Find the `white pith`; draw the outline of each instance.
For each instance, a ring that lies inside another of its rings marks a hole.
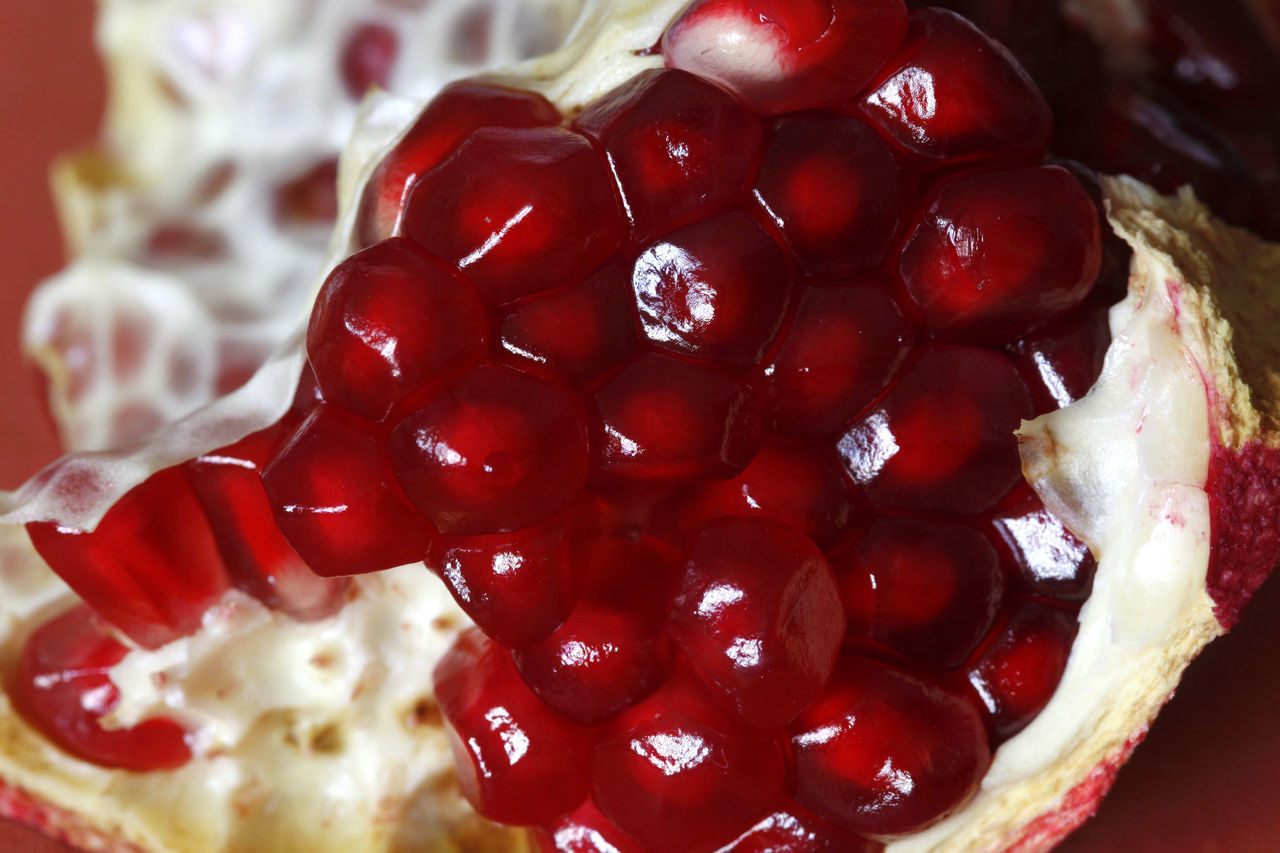
[[[184,770],[153,782],[89,768],[35,742],[11,716],[0,720],[0,738],[19,738],[39,754],[36,774],[4,749],[0,775],[46,785],[47,798],[68,800],[87,813],[131,811],[130,837],[154,851],[277,850],[392,850],[391,828],[375,829],[375,791],[400,800],[447,765],[450,756],[438,731],[420,743],[406,735],[395,705],[429,687],[430,666],[452,632],[421,627],[439,613],[463,622],[441,586],[420,565],[358,580],[362,597],[335,618],[303,627],[234,595],[198,635],[154,652],[134,652],[116,671],[125,698],[117,714],[123,723],[160,704],[193,720],[206,755]],[[1112,311],[1113,343],[1101,381],[1086,399],[1023,428],[1045,500],[1095,550],[1100,567],[1061,690],[1031,726],[1001,748],[976,800],[927,833],[892,843],[892,851],[1000,850],[1144,726],[1176,684],[1181,668],[1218,629],[1204,585],[1208,556],[1208,509],[1203,489],[1213,434],[1209,398],[1220,355],[1195,343],[1214,319],[1203,304],[1182,299],[1195,283],[1134,233],[1138,246],[1130,297]],[[98,473],[101,490],[90,500],[70,504],[55,479],[16,496],[6,521],[56,516],[65,523],[93,524],[112,500],[149,472],[221,445],[279,418],[301,365],[300,336],[292,341],[245,391],[161,435],[158,443],[136,454],[94,457],[77,464]],[[654,43],[683,2],[594,4],[567,50],[513,70],[515,83],[543,91],[568,114],[660,59],[633,55]],[[380,95],[367,102],[359,129],[343,155],[340,195],[345,205],[324,266],[327,271],[351,250],[352,202],[370,169],[421,108],[421,101]],[[264,746],[262,720],[290,706],[290,696],[307,696],[302,721],[341,718],[361,754],[341,757],[352,785],[320,791],[332,759]],[[271,786],[298,792],[280,825],[238,826],[231,791],[257,773]],[[59,583],[31,568],[19,574],[32,591],[6,610],[9,644],[67,598]],[[368,637],[371,613],[406,607],[421,628],[394,639]],[[340,688],[368,678],[374,661],[403,677],[383,680],[384,694],[353,703]],[[1112,184],[1107,189],[1115,205],[1152,205],[1156,199],[1127,184]],[[342,647],[342,670],[300,664],[336,643]],[[320,833],[305,820],[336,808],[351,818]],[[10,537],[11,563],[30,567],[30,555]],[[246,684],[234,697],[220,695],[219,687],[236,679]],[[414,825],[426,841],[420,849],[433,849],[427,819]],[[1036,439],[1054,435],[1052,455]],[[439,816],[442,827],[457,815]]]

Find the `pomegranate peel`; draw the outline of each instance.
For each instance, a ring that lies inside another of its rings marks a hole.
[[[1248,475],[1232,477],[1241,445],[1255,470],[1274,464],[1264,416],[1246,407],[1240,377],[1253,377],[1259,388],[1275,382],[1261,367],[1256,375],[1243,363],[1233,375],[1225,327],[1214,315],[1212,300],[1181,297],[1197,293],[1201,273],[1212,288],[1224,282],[1208,267],[1178,264],[1179,253],[1169,251],[1152,283],[1144,253],[1159,256],[1162,246],[1147,230],[1177,244],[1183,227],[1195,234],[1202,217],[1160,208],[1169,203],[1135,185],[1129,188],[1146,210],[1160,211],[1146,228],[1125,224],[1126,182],[1108,185],[1114,221],[1139,251],[1130,298],[1115,311],[1116,342],[1099,388],[1075,406],[1023,427],[1024,470],[1048,503],[1099,555],[1098,591],[1085,610],[1086,623],[1098,613],[1118,615],[1122,630],[1098,638],[1085,630],[1068,667],[1067,679],[1096,675],[1090,664],[1125,674],[1131,658],[1168,677],[1153,686],[1149,677],[1136,688],[1135,707],[1154,711],[1171,690],[1181,665],[1237,615],[1238,605],[1275,560],[1275,552],[1254,557],[1243,577],[1222,576],[1203,591],[1199,577],[1205,563],[1214,577],[1208,538],[1226,535],[1208,524],[1213,502],[1204,487],[1248,480]],[[1071,828],[1101,794],[1150,719],[1122,704],[1106,704],[1099,723],[1070,698],[1051,705],[1026,731],[1005,744],[977,799],[945,822],[917,836],[896,841],[891,849],[1043,849]],[[223,405],[169,434],[169,449],[210,441],[210,425],[236,408]],[[1095,456],[1071,455],[1069,438],[1099,424],[1112,427],[1115,438],[1097,447],[1104,462],[1123,457],[1127,465],[1102,465]],[[49,483],[70,484],[53,476],[27,493],[37,501],[11,516],[15,520],[65,499]],[[1057,741],[1070,740],[1063,732],[1090,731],[1089,739],[1065,753],[1042,731],[1065,716],[1074,727],[1058,728]],[[142,454],[114,459],[127,479],[161,457]],[[242,742],[269,755],[279,745],[251,727]],[[372,602],[379,584],[407,583],[407,573],[395,570],[385,578],[361,582]],[[1259,252],[1262,275],[1274,276],[1274,254],[1243,242],[1237,249]],[[1154,588],[1159,593],[1160,608],[1137,609],[1132,601]],[[135,674],[156,672],[164,662],[139,654]],[[90,522],[106,508],[90,501],[74,509]],[[264,832],[303,832],[298,824],[272,830],[258,824],[254,841]],[[1268,507],[1263,500],[1253,510],[1260,531]],[[350,186],[358,161],[348,160],[344,184]],[[1214,437],[1211,414],[1229,424]],[[1147,571],[1163,557],[1173,570]],[[1243,430],[1244,445],[1221,441]],[[102,495],[129,485],[103,482]],[[1118,505],[1134,513],[1108,518]],[[340,256],[349,248],[336,239],[334,254]],[[1211,244],[1218,226],[1203,226]],[[1104,696],[1095,684],[1080,693]],[[94,459],[77,470],[93,472]],[[135,685],[135,695],[146,695],[146,687]],[[1107,655],[1124,657],[1123,667]],[[240,428],[254,419],[251,409]],[[380,104],[394,113],[392,101]]]

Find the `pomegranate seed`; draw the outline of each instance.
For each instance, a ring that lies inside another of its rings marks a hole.
[[[315,302],[307,332],[308,356],[325,400],[369,420],[381,421],[410,396],[444,384],[484,353],[488,319],[477,292],[459,275],[402,238],[392,238],[347,258],[330,274]]]
[[[601,535],[590,540],[585,546],[583,596],[603,607],[629,611],[637,619],[652,621],[665,621],[669,600],[675,589],[680,567],[680,550],[653,537],[627,530],[623,535]]]
[[[920,661],[947,667],[958,666],[972,653],[994,622],[1005,590],[996,551],[979,531],[959,524],[906,518],[881,518],[872,523],[867,531],[831,554],[831,564],[839,580],[852,636],[865,636]]]
[[[1005,48],[962,17],[944,9],[928,8],[912,12],[904,46],[888,71],[860,103],[862,111],[904,149],[930,162],[992,156],[1037,160],[1046,151],[1053,123],[1049,107],[1034,82]]]
[[[1037,415],[1063,407],[1083,397],[1099,378],[1111,339],[1107,308],[1097,307],[1070,318],[1042,332],[1020,340],[1012,348],[1016,364],[1020,367],[1032,393]]]
[[[934,347],[925,349],[889,394],[840,439],[839,449],[849,474],[876,506],[975,514],[990,508],[1022,477],[1014,432],[1022,420],[1033,416],[1030,395],[1011,362],[998,352],[967,347]]]
[[[510,129],[489,127],[476,131],[439,167],[423,175],[408,194],[403,213],[403,232],[418,244],[456,265],[477,287],[488,303],[497,305],[579,280],[606,259],[623,241],[625,226],[607,166],[585,137],[561,128]]]
[[[771,519],[732,516],[708,522],[692,534],[685,548],[683,575],[670,612],[672,634],[696,671],[710,685],[719,690],[744,720],[757,727],[785,726],[814,698],[830,676],[845,633],[844,616],[837,585],[829,564],[811,540],[794,527]]]
[[[591,105],[574,121],[574,127],[597,141],[606,153],[632,224],[632,238],[639,242],[729,207],[749,180],[757,162],[762,131],[759,121],[720,88],[682,71],[658,69],[642,72]]]
[[[930,330],[936,334],[975,341],[1004,341],[1049,322],[1082,302],[1097,279],[1101,260],[1101,226],[1098,213],[1087,193],[1070,173],[1056,165],[966,174],[941,183],[925,206],[924,215],[905,245],[900,260],[900,271],[908,291],[924,312]]]
[[[764,818],[736,840],[717,853],[879,853],[884,849],[882,844],[857,837],[827,823],[803,809],[791,805]]]
[[[783,745],[777,733],[750,728],[714,707],[714,701],[688,676],[677,676],[649,700],[627,711],[604,729],[591,757],[592,796],[601,813],[627,835],[651,850],[706,849],[729,842],[762,814],[781,796],[786,774]]]
[[[535,832],[534,836],[540,850],[546,853],[636,853],[649,853],[649,850],[617,829],[599,810],[591,800],[587,801],[572,814],[566,815],[543,830]]]
[[[506,651],[474,629],[463,632],[434,669],[435,692],[447,723],[460,787],[470,803],[484,818],[512,825],[545,825],[578,807],[587,798],[586,732],[542,704],[522,682]]]
[[[673,231],[644,250],[635,262],[631,281],[645,336],[657,347],[726,366],[746,367],[757,363],[781,327],[793,286],[793,272],[785,252],[756,224],[742,212],[733,212]]]
[[[474,368],[443,392],[401,421],[392,434],[391,453],[397,475],[411,500],[443,533],[469,535],[509,531],[540,522],[569,503],[586,482],[589,464],[586,421],[581,402],[566,386],[486,363]]]
[[[600,418],[597,470],[607,480],[642,482],[671,482],[703,477],[731,477],[744,470],[761,442],[760,416],[751,390],[741,382],[666,356],[647,353],[628,364],[596,393],[594,399]]]
[[[405,201],[420,177],[441,162],[460,144],[476,130],[490,126],[517,128],[559,125],[562,119],[557,109],[542,96],[532,92],[512,89],[476,80],[463,80],[452,83],[433,99],[389,155],[376,168],[362,195],[356,228],[362,246],[369,246],[393,235],[398,228]]]
[[[596,378],[625,358],[633,349],[637,337],[628,269],[609,263],[577,285],[524,300],[509,307],[500,321],[500,344],[506,352],[518,359],[521,367],[538,366],[577,382],[586,382]]]
[[[317,577],[288,543],[274,521],[271,505],[259,474],[293,430],[290,421],[283,422],[253,434],[234,444],[193,459],[185,464],[186,474],[208,519],[218,548],[234,585],[268,606],[301,620],[321,619],[338,611],[346,597],[349,580]]]
[[[901,0],[862,0],[856,3],[834,3],[815,0],[784,2],[777,0],[699,0],[688,7],[665,32],[660,46],[667,65],[689,71],[727,87],[761,115],[834,105],[855,95],[898,48],[906,30],[906,10]]]
[[[548,636],[563,624],[573,608],[577,595],[576,561],[573,532],[566,523],[554,522],[523,530],[480,536],[443,538],[432,548],[431,561],[459,605],[486,634],[506,646],[520,647],[534,643]]]
[[[231,586],[207,520],[180,466],[161,470],[125,494],[103,517],[93,533],[48,522],[33,522],[26,526],[34,547],[57,574],[105,620],[144,647],[155,648],[198,630],[205,612]]]
[[[399,53],[399,40],[395,30],[383,24],[372,22],[366,22],[356,27],[348,34],[341,50],[339,64],[342,82],[347,93],[354,99],[360,99],[373,87],[387,88],[391,73]]]
[[[303,423],[262,472],[262,481],[271,502],[277,525],[292,547],[317,574],[328,577],[372,572],[422,560],[436,532],[414,509],[398,486],[385,446],[385,432],[328,404],[321,404]]]
[[[844,658],[828,688],[804,711],[791,728],[796,780],[795,801],[839,827],[859,835],[896,836],[923,830],[963,805],[975,791],[991,760],[984,726],[976,708],[967,700],[891,667],[864,659]]]
[[[842,475],[836,457],[808,447],[766,443],[743,473],[730,480],[704,482],[674,495],[658,508],[654,526],[671,540],[682,542],[692,529],[703,521],[724,516],[757,515],[784,521],[800,529],[821,548],[830,545],[846,526],[853,510],[852,495],[846,479]]]
[[[992,518],[998,542],[1003,545],[1021,588],[1032,595],[1072,602],[1082,602],[1089,597],[1097,564],[1088,547],[1067,530],[1057,518],[1045,508],[1034,491],[1025,487],[1005,502]]]
[[[1078,625],[1071,612],[1032,601],[1019,601],[1003,623],[993,633],[990,641],[967,667],[966,676],[986,712],[987,724],[993,740],[999,742],[1007,739],[1026,727],[1051,699],[1064,672]]]
[[[774,222],[804,271],[810,275],[831,278],[848,276],[881,263],[907,214],[906,206],[911,181],[897,158],[871,128],[859,119],[822,113],[782,117],[773,125],[754,189],[756,199],[768,218]]]
[[[531,689],[546,703],[575,721],[587,725],[598,724],[639,702],[659,688],[671,670],[674,652],[663,621],[640,612],[585,601],[578,606],[565,625],[545,640],[513,653],[516,666]]]
[[[761,369],[757,381],[774,428],[792,435],[810,438],[837,434],[883,390],[906,358],[914,337],[901,312],[877,282],[866,281],[853,284],[809,288],[801,295],[792,324],[769,361]]]
[[[177,721],[162,717],[148,719],[126,728],[103,728],[99,719],[113,709],[119,701],[119,692],[108,673],[130,650],[112,637],[98,624],[89,606],[80,605],[43,624],[26,639],[12,684],[11,696],[17,711],[55,745],[79,759],[103,766],[141,772],[177,769],[192,759],[184,728]]]
[[[337,217],[338,208],[337,187],[337,176],[338,164],[336,158],[329,158],[318,163],[275,190],[275,219],[283,225],[305,228],[327,229]]]

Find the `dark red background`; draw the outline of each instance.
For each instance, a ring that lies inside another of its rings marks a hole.
[[[1280,614],[1280,584],[1260,592],[1237,631],[1212,646],[1192,668],[1182,688],[1124,771],[1099,814],[1060,849],[1074,853],[1123,853],[1207,851],[1280,851]],[[102,108],[103,80],[92,51],[92,3],[61,0],[18,2],[0,2],[0,178],[0,384],[4,403],[0,408],[0,487],[13,487],[53,457],[57,448],[29,367],[22,363],[17,342],[22,304],[35,283],[61,265],[61,246],[48,190],[47,171],[51,156],[92,141]],[[0,822],[0,850],[39,853],[63,851],[24,829]]]

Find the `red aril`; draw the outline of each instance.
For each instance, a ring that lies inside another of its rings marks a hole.
[[[539,522],[571,502],[586,481],[589,459],[586,419],[580,399],[561,383],[539,379],[494,364],[481,364],[398,423],[391,437],[391,453],[397,477],[414,504],[444,533],[470,535],[511,531]]]
[[[430,561],[459,605],[484,633],[506,646],[520,648],[542,640],[563,624],[577,602],[578,558],[573,525],[558,519],[541,525],[512,532],[475,536],[442,537],[431,549]]]
[[[793,285],[793,271],[782,249],[745,214],[736,211],[670,232],[643,250],[634,264],[631,280],[643,332],[654,347],[727,367],[743,368],[756,364],[783,324]]]
[[[1095,307],[1091,299],[1081,311],[1048,328],[1024,338],[1012,347],[1014,358],[1033,395],[1036,415],[1064,407],[1085,395],[1100,375],[1111,338],[1106,307]]]
[[[765,817],[740,837],[716,853],[879,853],[884,848],[880,843],[857,837],[825,822],[805,810],[792,804]]]
[[[434,673],[435,692],[448,725],[460,787],[475,809],[489,819],[513,825],[543,825],[574,809],[588,796],[584,766],[587,759],[587,733],[540,702],[522,682],[506,650],[474,629],[464,632],[436,666]]]
[[[829,686],[791,726],[796,780],[796,801],[837,826],[853,833],[878,836],[900,836],[923,829],[971,797],[991,761],[986,732],[976,709],[966,699],[894,668],[865,659],[851,658],[844,660]]]
[[[760,114],[768,115],[835,104],[856,94],[875,74],[879,67],[898,48],[906,28],[906,12],[901,0],[866,0],[857,3],[816,0],[783,3],[776,0],[699,0],[688,7],[666,30],[660,47],[668,66],[689,71],[727,87]]]
[[[329,617],[342,606],[349,588],[348,579],[318,577],[295,552],[276,525],[271,506],[261,479],[261,470],[290,436],[292,423],[286,420],[275,426],[250,435],[240,441],[189,461],[184,468],[198,501],[209,519],[211,530],[233,585],[262,601],[266,605],[303,621]]]
[[[191,760],[191,751],[186,742],[187,733],[176,720],[156,716],[125,728],[105,728],[99,720],[119,702],[119,691],[109,678],[109,670],[123,659],[130,649],[115,639],[86,606],[81,605],[43,624],[27,638],[17,667],[8,684],[15,705],[23,716],[60,747],[80,759],[99,765],[141,772],[176,769]]]
[[[848,473],[871,502],[878,507],[977,514],[993,506],[1021,477],[1013,432],[1032,412],[1030,395],[1009,359],[994,351],[966,347],[935,347],[924,349],[892,390],[840,438],[838,447]]]
[[[899,55],[888,64],[890,69],[860,101],[861,110],[903,149],[930,162],[957,161],[988,157],[1039,159],[1048,147],[1052,121],[1048,105],[1030,77],[1004,47],[962,17],[944,9],[926,8],[912,12],[907,36]]]
[[[373,87],[386,88],[400,50],[399,37],[394,29],[376,22],[366,22],[352,29],[346,38],[339,61],[339,66],[344,87],[349,95],[355,99],[361,98]]]
[[[368,420],[382,421],[412,396],[442,385],[484,354],[488,329],[484,308],[474,288],[450,268],[402,238],[390,239],[349,257],[330,274],[315,302],[307,332],[309,360],[324,399]]]
[[[604,150],[619,186],[625,210],[632,224],[632,239],[643,241],[680,226],[717,213],[733,204],[757,165],[761,132],[760,120],[742,107],[726,91],[689,73],[676,70],[652,70],[640,74],[592,104],[574,122],[574,127],[596,140]]]
[[[437,168],[419,177],[404,202],[403,231],[411,240],[459,268],[476,286],[488,303],[498,305],[581,279],[603,261],[623,242],[625,226],[610,171],[588,139],[563,128],[509,129],[501,126],[478,129]]]
[[[685,547],[683,573],[670,609],[672,635],[690,663],[707,685],[722,692],[722,700],[749,724],[763,728],[785,725],[806,707],[828,679],[835,664],[845,629],[839,593],[830,565],[810,539],[790,525],[764,518],[734,517],[708,521],[691,534]]]
[[[648,853],[647,849],[619,830],[603,816],[591,800],[587,800],[580,808],[533,835],[540,850],[546,853],[626,853]]]
[[[91,533],[50,522],[28,523],[27,530],[37,551],[97,614],[141,645],[152,649],[199,629],[204,612],[229,588],[230,582],[207,519],[181,467],[160,470],[115,503]]]
[[[728,843],[745,827],[767,811],[784,789],[786,769],[781,733],[751,728],[715,706],[715,702],[690,677],[677,675],[663,690],[613,721],[601,734],[591,756],[592,796],[601,813],[621,830],[651,850],[703,849]]]
[[[261,473],[277,524],[289,543],[318,575],[330,577],[376,571],[422,560],[437,532],[414,508],[399,487],[386,446],[386,431],[327,404],[321,404],[309,415]]]
[[[884,260],[901,225],[909,213],[907,208],[914,182],[895,155],[868,125],[856,118],[815,112],[779,118],[771,127],[753,194],[764,215],[773,223],[805,272],[818,277],[843,278],[876,266]]]
[[[966,660],[991,627],[1003,598],[1004,584],[996,551],[978,530],[954,523],[906,518],[879,518],[831,554],[830,559],[840,585],[851,638],[869,638],[919,661],[950,668]]]
[[[920,307],[931,331],[946,338],[978,342],[1005,341],[1054,319],[1082,302],[1094,285],[1100,269],[1102,240],[1099,215],[1091,199],[1072,175],[1058,166],[971,173],[945,181],[933,191],[921,218],[902,251],[899,270],[908,292]]]
[[[992,516],[991,525],[996,535],[994,541],[1004,550],[1006,563],[1013,568],[1012,580],[1018,588],[1031,595],[1068,602],[1081,602],[1087,599],[1091,590],[1097,563],[1089,548],[1065,527],[1062,522],[1046,509],[1038,496],[1031,489],[1020,489],[1005,500]]]
[[[1019,600],[1014,602],[1001,624],[997,625],[987,643],[966,666],[965,675],[981,702],[993,743],[1003,742],[1026,726],[1044,707],[1052,696],[1065,669],[1077,628],[1076,621],[1071,611],[1034,601]]]
[[[357,228],[361,245],[370,246],[397,233],[408,195],[421,176],[444,160],[458,145],[479,128],[494,125],[514,128],[558,125],[561,121],[559,111],[541,95],[469,79],[452,83],[435,97],[389,155],[381,162],[366,186],[361,200]]]

